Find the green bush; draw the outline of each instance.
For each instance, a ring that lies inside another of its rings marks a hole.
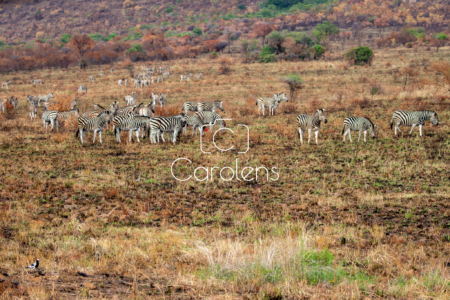
[[[322,46],[318,44],[314,45],[314,58],[318,58],[325,52],[325,48]]]
[[[439,33],[437,36],[437,39],[440,40],[444,40],[448,39],[447,35],[443,33]]]
[[[365,46],[361,46],[352,49],[345,54],[345,59],[356,65],[360,65],[367,64],[371,65],[374,56],[373,52],[369,47]]]
[[[265,63],[275,62],[278,60],[270,47],[266,45],[267,46],[263,47],[260,53],[260,62]]]
[[[95,33],[93,34],[89,34],[89,37],[91,37],[91,39],[95,41],[99,41],[103,39],[103,35],[99,33]]]
[[[246,9],[246,5],[245,4],[242,4],[238,5],[238,7],[241,11],[242,10]]]
[[[331,35],[338,35],[340,31],[336,26],[328,21],[324,21],[322,24],[318,24],[315,28],[313,32],[314,36],[316,37],[319,42],[323,39],[328,37]]]
[[[174,6],[175,5],[172,5],[164,11],[167,13],[169,13],[173,12]]]
[[[131,48],[129,50],[128,49],[126,53],[129,54],[133,52],[137,52],[144,53],[145,51],[144,47],[140,44],[133,44]]]
[[[66,44],[67,44],[72,36],[69,34],[64,33],[61,38],[60,41],[61,43]]]
[[[112,33],[107,36],[108,37],[106,37],[101,38],[105,41],[109,41],[117,36],[116,34]]]
[[[203,32],[202,32],[201,28],[197,27],[196,27],[191,31],[194,33],[198,35],[199,36],[201,36]]]
[[[273,5],[280,9],[287,8],[304,1],[298,0],[269,0],[265,3],[268,5]]]

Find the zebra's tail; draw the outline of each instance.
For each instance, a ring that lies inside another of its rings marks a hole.
[[[344,134],[345,130],[345,126],[344,124],[342,131],[342,136]]]
[[[75,136],[77,139],[79,132],[79,127],[76,132]]]
[[[258,101],[256,101],[255,105],[257,106],[258,105]]]
[[[390,123],[390,128],[392,129],[393,128],[394,118],[393,116]]]

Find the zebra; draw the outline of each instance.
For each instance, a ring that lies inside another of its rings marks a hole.
[[[42,79],[32,79],[31,82],[32,83],[36,86],[38,84],[42,85],[43,83]]]
[[[134,87],[140,87],[140,79],[139,78],[137,79],[133,79],[133,81]]]
[[[75,108],[72,109],[68,111],[63,112],[59,112],[57,113],[58,117],[58,120],[63,121],[65,121],[68,117],[75,116],[78,118],[79,116],[79,110]]]
[[[5,88],[9,89],[9,85],[11,82],[11,80],[9,80],[5,82],[2,82],[2,89]]]
[[[163,67],[159,67],[159,73],[163,73],[165,70],[165,68]]]
[[[27,102],[31,102],[33,104],[37,107],[39,106],[39,98],[38,96],[34,96],[28,95],[27,98]]]
[[[189,78],[192,77],[192,73],[189,73],[189,75],[180,75],[180,81],[181,83],[184,78],[187,82],[189,82]]]
[[[127,104],[127,106],[130,106],[135,104],[136,96],[136,91],[135,93],[133,90],[132,95],[127,95],[124,100]]]
[[[119,79],[118,81],[118,85],[121,86],[122,86],[122,81],[123,83],[122,79]]]
[[[93,143],[95,143],[96,134],[98,131],[99,135],[100,143],[102,143],[101,135],[104,125],[110,122],[111,114],[109,111],[104,111],[94,118],[85,117],[81,117],[77,119],[78,127],[75,135],[76,139],[80,133],[80,139],[83,146],[84,142],[84,136],[86,131],[93,131],[94,133]]]
[[[58,112],[55,110],[47,110],[47,106],[44,106],[44,112],[42,116],[43,126],[44,124],[44,129],[47,130],[47,127],[50,122],[51,126],[51,130],[53,130],[55,124],[56,124],[56,128],[59,129],[59,125],[57,117],[58,117]]]
[[[204,125],[208,125],[210,126],[210,130],[212,131],[215,124],[217,124],[221,129],[225,127],[226,125],[225,121],[222,118],[219,114],[213,111],[198,111],[193,115],[199,118],[203,124]]]
[[[112,74],[114,73],[114,69],[112,67],[110,70],[111,75]]]
[[[85,111],[82,115],[81,113],[81,117],[93,118],[97,117],[102,113],[107,111],[107,109],[97,104],[95,104],[94,107],[95,110],[93,111]]]
[[[358,141],[359,143],[361,137],[361,133],[364,132],[364,143],[366,143],[366,134],[369,129],[370,133],[370,134],[373,139],[375,136],[375,129],[376,125],[373,124],[371,120],[365,117],[349,117],[344,120],[342,133],[343,137],[343,141],[345,142],[345,138],[348,133],[348,135],[351,143],[352,143],[351,134],[351,130],[355,131],[359,131],[359,134]]]
[[[134,110],[135,113],[137,113],[137,115],[142,116],[152,117],[155,112],[154,107],[155,107],[154,102],[150,102],[147,106],[143,103],[139,104]]]
[[[7,101],[5,98],[4,100],[0,100],[0,111],[4,113],[5,111],[5,104]]]
[[[164,82],[164,78],[162,77],[153,77],[152,75],[151,79],[151,83],[157,82],[156,83]]]
[[[18,100],[17,96],[14,100],[14,96],[11,96],[11,99],[9,101],[11,105],[12,105],[14,109],[16,109],[18,105]]]
[[[40,104],[40,102],[49,102],[49,99],[52,98],[54,99],[54,96],[52,92],[46,95],[39,95],[38,98],[39,96],[39,100],[38,104]]]
[[[151,133],[150,137],[151,143],[159,143],[159,135],[161,134],[162,141],[165,142],[164,137],[164,132],[168,131],[173,133],[172,141],[174,145],[176,142],[176,138],[184,125],[185,121],[185,117],[182,112],[180,115],[169,117],[157,117],[151,118],[149,126],[150,126]]]
[[[213,102],[199,102],[197,106],[197,110],[200,112],[201,111],[209,111],[216,112],[214,111],[218,108],[222,111],[224,111],[223,104],[223,102],[221,101],[215,101]]]
[[[82,93],[81,92],[87,93],[87,87],[84,85],[80,85],[78,91],[78,93]]]
[[[203,135],[203,131],[206,129],[207,128],[203,126],[203,123],[198,116],[194,115],[190,116],[186,116],[185,118],[186,120],[184,128],[183,126],[183,131],[186,136],[187,134],[187,127],[192,125],[193,129],[192,135],[197,134],[196,132],[196,128],[198,128],[199,132]]]
[[[74,109],[77,103],[77,99],[75,98],[70,105],[70,109]]]
[[[91,81],[95,83],[95,77],[91,75],[90,77],[89,75],[89,82],[91,82]]]
[[[106,74],[104,73],[99,73],[98,76],[104,76]],[[95,80],[94,81],[95,83]]]
[[[304,131],[308,130],[308,144],[310,143],[311,131],[314,131],[315,135],[316,144],[318,145],[318,135],[320,127],[322,120],[326,125],[327,121],[326,117],[324,113],[325,109],[318,109],[313,117],[305,114],[303,115],[299,115],[297,118],[297,122],[299,129],[299,133],[301,144],[303,144],[303,135]]]
[[[137,116],[133,114],[123,116],[116,116],[113,121],[117,141],[120,142],[120,131],[129,131],[129,143],[132,139],[132,133],[135,132],[138,143],[140,142],[139,137],[139,132],[141,128],[149,128],[149,124],[152,117],[142,116]]]
[[[170,73],[168,70],[166,73],[165,71],[162,75],[167,78],[169,78],[170,74]]]
[[[432,125],[438,126],[437,112],[427,110],[423,111],[411,111],[413,112],[406,111],[399,111],[395,111],[392,117],[390,124],[390,128],[392,129],[394,122],[396,123],[395,128],[395,134],[397,137],[397,130],[401,131],[399,127],[400,125],[413,126],[409,132],[410,136],[415,126],[419,125],[420,136],[422,136],[422,127],[425,121],[431,121]]]
[[[194,79],[199,80],[200,80],[203,75],[203,73],[200,73],[196,75],[195,74]]]
[[[150,80],[149,80],[143,79],[145,80],[140,80],[140,87],[147,86],[151,85],[151,84]]]
[[[31,104],[30,102],[29,111],[31,120],[34,120],[32,119],[36,118],[37,114],[37,106],[32,102]]]
[[[193,111],[198,111],[198,103],[194,102],[185,102],[183,105],[183,110],[186,115],[188,113],[186,112]]]
[[[258,106],[258,113],[260,116],[262,110],[264,117],[266,107],[269,108],[269,115],[274,115],[276,109],[283,100],[287,102],[288,102],[288,99],[285,92],[280,94],[275,94],[270,98],[264,97],[257,99],[256,103],[254,104]]]
[[[167,97],[162,93],[160,93],[159,98],[160,105],[161,107],[165,107],[167,102]]]

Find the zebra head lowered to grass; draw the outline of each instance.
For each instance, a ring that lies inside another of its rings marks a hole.
[[[218,108],[222,111],[224,111],[223,105],[223,101],[215,101],[213,102],[199,102],[197,106],[197,110],[200,111],[207,111],[216,112],[214,111]]]
[[[189,111],[197,111],[198,105],[198,103],[196,102],[185,102],[182,109],[186,115]]]
[[[322,122],[327,123],[327,120],[325,114],[325,109],[318,109],[313,117],[305,114],[297,116],[297,121],[299,133],[301,144],[303,144],[303,134],[307,129],[308,131],[308,144],[310,143],[311,131],[314,131],[316,144],[318,145],[318,135],[321,123]]]
[[[222,129],[226,127],[226,123],[223,119],[218,113],[210,111],[198,111],[193,115],[199,118],[203,124],[204,125],[208,125],[210,126],[210,130],[212,131],[215,124],[216,124]]]
[[[173,134],[172,141],[174,145],[176,142],[176,138],[181,131],[186,121],[185,116],[182,112],[181,114],[175,116],[169,117],[155,117],[151,119],[150,124],[150,128],[151,132],[150,137],[150,141],[153,143],[159,143],[159,135],[165,143],[164,136],[164,132],[172,132]]]
[[[390,124],[391,130],[395,122],[395,134],[397,137],[397,130],[401,132],[399,125],[409,126],[413,126],[412,127],[409,133],[411,135],[413,130],[415,126],[419,125],[420,136],[422,136],[422,127],[425,121],[431,121],[432,125],[438,126],[439,123],[437,117],[437,113],[433,111],[427,111],[429,110],[421,111],[405,111],[399,110],[401,111],[395,111],[392,117]]]
[[[124,116],[118,116],[114,118],[113,122],[115,130],[116,140],[120,143],[120,131],[129,131],[129,140],[131,143],[132,137],[132,133],[135,132],[138,144],[140,142],[139,137],[139,132],[141,128],[145,128],[150,129],[150,123],[151,117],[143,116],[139,116],[132,114]]]
[[[196,129],[198,129],[201,135],[205,134],[203,133],[206,129],[207,128],[203,126],[203,123],[198,116],[194,115],[190,116],[186,115],[185,117],[186,121],[184,126],[183,129],[184,134],[187,135],[187,128],[188,126],[192,126],[193,128],[192,137],[195,133],[196,136]]]
[[[348,134],[350,141],[351,142],[352,142],[351,135],[351,130],[355,131],[359,131],[358,142],[359,142],[361,137],[361,133],[364,132],[364,143],[366,143],[366,134],[368,130],[369,130],[371,137],[374,138],[375,136],[375,129],[376,125],[373,124],[371,120],[365,117],[349,117],[344,120],[342,133],[343,137],[343,141],[345,142],[345,138],[347,134]]]
[[[81,117],[77,119],[78,127],[75,136],[76,138],[80,133],[80,139],[82,144],[84,144],[84,136],[87,131],[94,131],[93,143],[95,143],[96,134],[98,131],[99,135],[100,143],[102,143],[101,135],[104,125],[109,123],[111,118],[111,113],[108,111],[103,111],[97,116],[93,118],[85,117]]]
[[[264,97],[257,99],[256,103],[254,104],[258,106],[258,114],[260,115],[262,109],[263,117],[265,114],[265,109],[269,107],[269,115],[274,115],[276,109],[283,100],[287,102],[288,102],[288,99],[285,92],[280,94],[275,94],[271,97],[270,98],[266,97]]]

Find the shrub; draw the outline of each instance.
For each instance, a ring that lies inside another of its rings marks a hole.
[[[198,35],[198,36],[202,35],[202,31],[201,28],[197,27],[193,29],[192,28],[192,32]]]
[[[314,58],[318,58],[323,55],[324,51],[325,53],[325,48],[322,46],[318,44],[317,44],[313,46],[314,54]]]
[[[61,43],[66,44],[67,44],[72,36],[69,34],[64,33],[61,38],[60,41]]]
[[[128,50],[127,50],[126,54],[129,54],[133,52],[139,52],[144,53],[145,51],[144,47],[140,44],[133,44],[131,48]]]
[[[218,74],[222,74],[225,75],[231,73],[231,67],[230,69],[231,64],[231,60],[227,58],[221,58],[219,61],[220,65]]]
[[[246,5],[245,4],[242,4],[238,5],[238,7],[241,11],[242,10],[246,9]]]
[[[440,40],[446,40],[448,38],[446,34],[442,33],[440,33],[437,35],[437,39]]]
[[[99,33],[95,33],[93,34],[89,34],[89,37],[91,37],[91,39],[95,41],[99,41],[103,39],[103,35],[102,35]]]
[[[365,46],[361,46],[352,49],[345,54],[345,59],[349,61],[351,63],[357,65],[367,64],[371,65],[374,56],[373,52],[369,47]]]
[[[174,6],[175,5],[172,5],[165,10],[166,13],[170,13],[173,12]]]
[[[298,75],[292,74],[281,78],[278,80],[284,83],[288,86],[290,93],[290,99],[294,99],[296,91],[297,91],[303,88],[304,86],[304,82],[302,78]]]
[[[270,47],[266,45],[267,46],[263,47],[260,53],[260,62],[266,63],[275,62],[278,60]]]
[[[294,5],[304,1],[296,0],[269,0],[265,3],[268,5],[273,5],[279,8],[288,8]]]

